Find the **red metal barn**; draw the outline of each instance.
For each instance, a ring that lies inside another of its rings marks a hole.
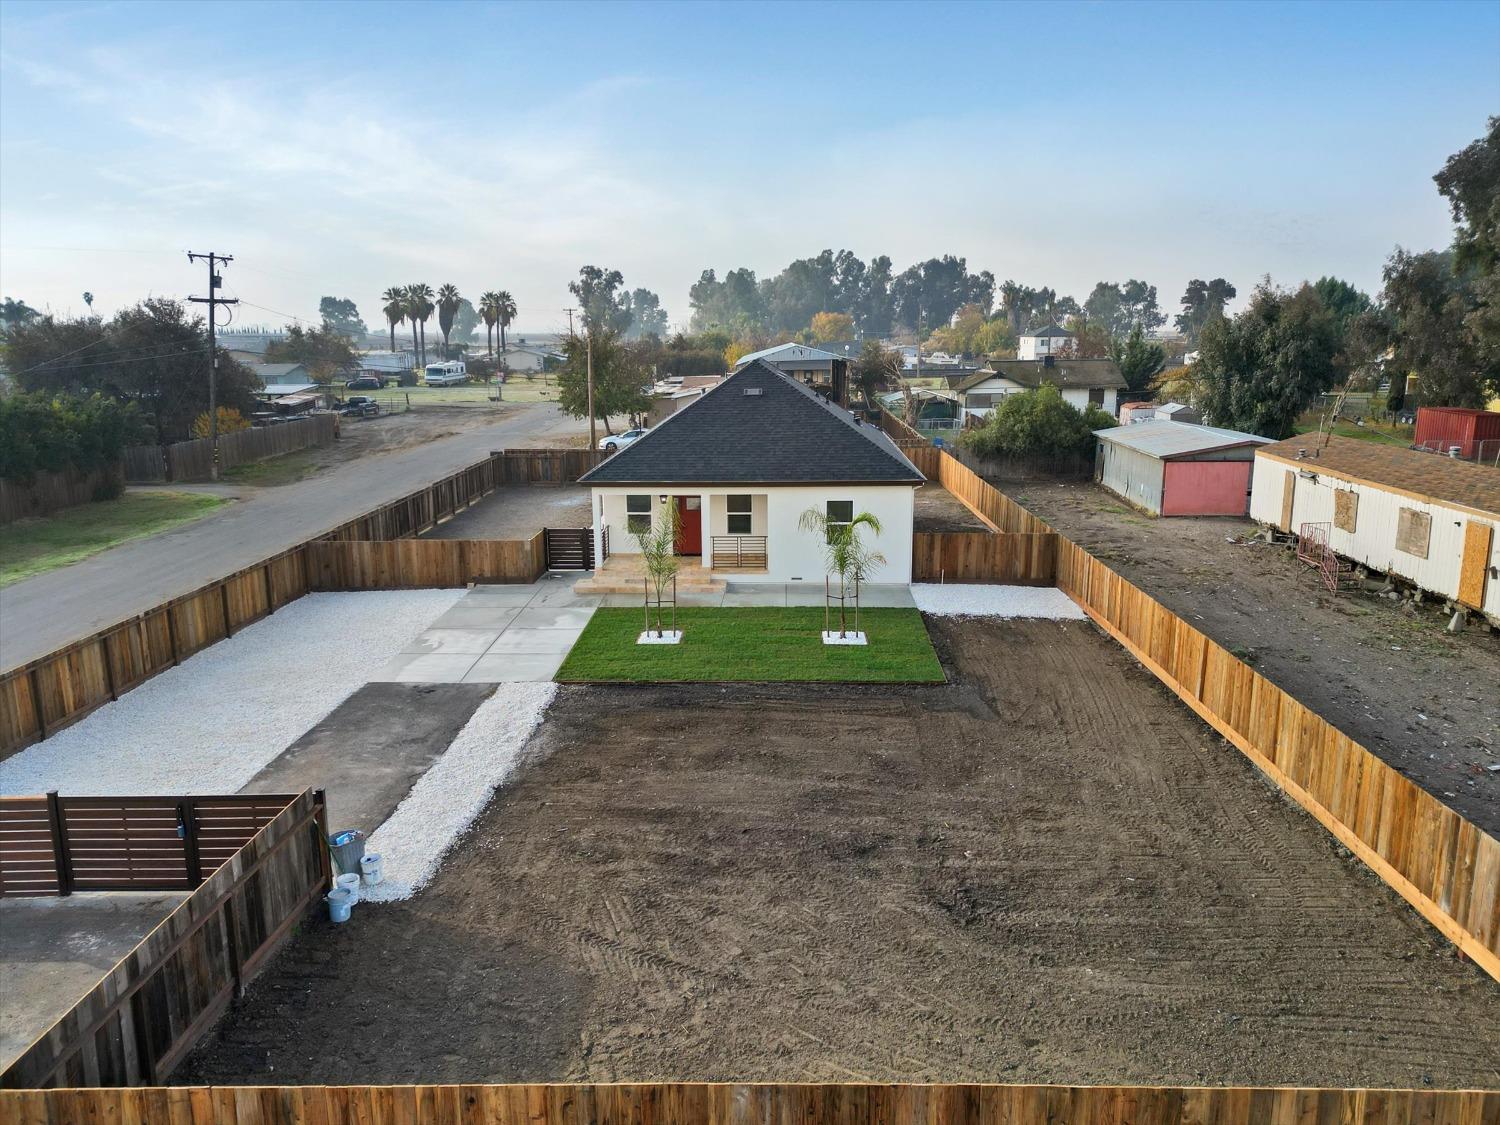
[[[1095,431],[1099,444],[1095,473],[1097,481],[1135,506],[1161,516],[1245,516],[1248,510],[1254,450],[1270,439],[1233,430],[1162,420]]]

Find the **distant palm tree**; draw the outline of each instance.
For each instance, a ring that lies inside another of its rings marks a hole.
[[[500,291],[496,293],[497,305],[497,316],[500,333],[502,364],[504,363],[504,354],[506,350],[505,335],[507,329],[517,314],[517,307],[513,298],[508,291]]]
[[[414,344],[417,349],[420,366],[426,367],[425,338],[425,325],[435,309],[434,300],[434,292],[427,283],[414,283],[406,288],[407,308],[407,316],[412,319]]]
[[[481,295],[478,311],[486,326],[487,332],[487,354],[494,356],[494,330],[499,320],[499,294],[495,291],[488,291]]]
[[[390,287],[381,295],[384,303],[382,310],[389,323],[391,351],[396,351],[395,333],[396,327],[406,319],[406,292],[400,287]]]
[[[449,341],[456,314],[464,301],[454,284],[446,283],[440,287],[437,293],[437,312],[440,330],[443,337],[443,360],[450,358]]]

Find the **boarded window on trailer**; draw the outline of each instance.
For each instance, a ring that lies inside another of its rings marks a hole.
[[[1357,523],[1358,493],[1349,489],[1341,489],[1334,492],[1334,527],[1348,533],[1355,533]]]
[[[628,495],[626,499],[627,523],[627,530],[632,534],[644,534],[649,532],[651,528],[651,497],[647,495]]]
[[[749,494],[743,495],[729,495],[727,499],[728,508],[727,529],[729,535],[750,535],[752,527],[752,499]]]
[[[1396,539],[1396,549],[1420,558],[1428,558],[1431,523],[1430,514],[1407,508],[1401,508],[1399,512]]]
[[[853,520],[853,506],[852,501],[841,500],[839,501],[828,501],[826,507],[826,526],[828,541],[833,542],[836,536],[843,534]]]

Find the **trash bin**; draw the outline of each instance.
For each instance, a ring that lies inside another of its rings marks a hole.
[[[331,857],[337,872],[360,874],[360,863],[365,851],[365,834],[357,830],[343,830],[330,835],[328,841]]]

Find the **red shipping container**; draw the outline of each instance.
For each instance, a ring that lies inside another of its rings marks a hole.
[[[1415,427],[1414,444],[1419,447],[1445,453],[1453,446],[1459,447],[1459,457],[1473,460],[1481,454],[1481,443],[1485,443],[1482,451],[1488,460],[1500,446],[1500,412],[1462,408],[1424,406],[1418,409]]]

